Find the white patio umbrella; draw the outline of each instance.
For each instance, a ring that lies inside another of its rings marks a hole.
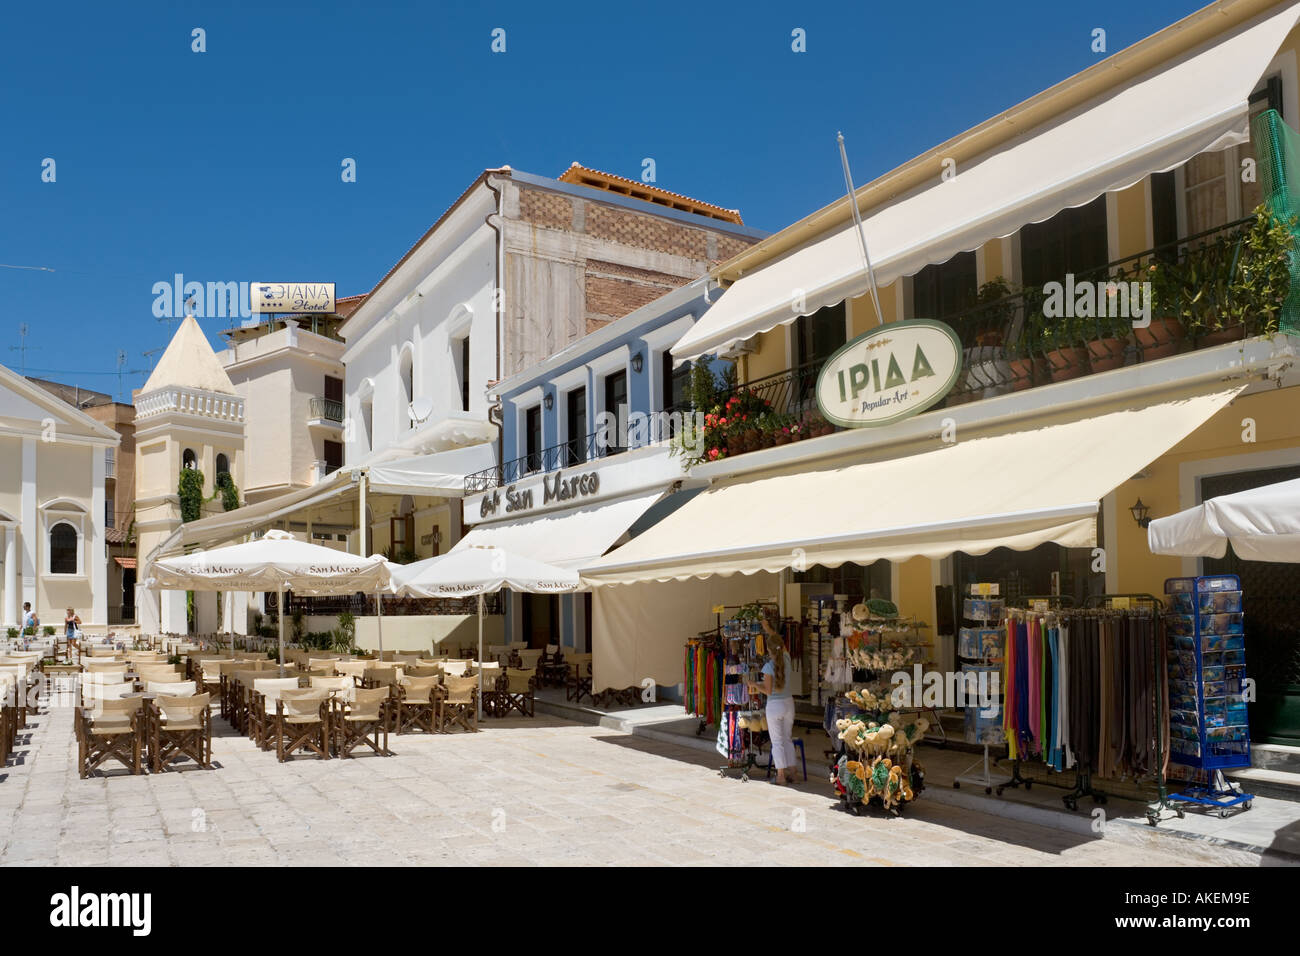
[[[257,540],[177,557],[160,559],[153,563],[147,585],[158,589],[209,591],[276,591],[279,597],[279,644],[280,674],[284,672],[284,592],[289,589],[308,596],[360,592],[376,593],[389,588],[391,579],[388,565],[382,556],[361,557],[299,540],[283,530],[271,530]]]
[[[392,590],[399,595],[419,597],[461,597],[478,595],[479,714],[481,717],[482,683],[484,594],[497,592],[504,587],[526,593],[564,593],[577,590],[581,584],[577,573],[491,546],[469,546],[393,570]]]
[[[1280,562],[1300,562],[1300,478],[1217,497],[1171,516],[1153,520],[1148,527],[1148,544],[1152,553],[1196,557],[1224,557],[1229,542],[1238,556],[1245,560]]]

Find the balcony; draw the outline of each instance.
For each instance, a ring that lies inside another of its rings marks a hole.
[[[1072,276],[1075,290],[1092,282],[1096,301],[1106,304],[1085,316],[1050,317],[1048,288],[1014,288],[1001,279],[983,285],[972,308],[939,318],[955,330],[963,345],[963,371],[939,408],[951,407],[1276,331],[1282,322],[1295,332],[1295,317],[1285,313],[1289,287],[1288,252],[1295,240],[1295,224],[1270,223],[1267,217],[1253,216]],[[703,440],[687,464],[707,462],[838,431],[819,414],[814,391],[821,363],[813,363],[716,392],[705,409]],[[1147,309],[1150,325],[1138,329],[1132,324],[1140,309]]]
[[[621,420],[616,428],[598,430],[587,435],[505,462],[500,466],[467,475],[464,490],[467,495],[514,483],[529,476],[580,466],[585,463],[609,457],[672,439],[682,427],[682,416],[691,414],[688,406],[673,406],[660,412],[650,413],[634,413]]]
[[[344,417],[344,402],[318,397],[312,397],[309,403],[308,425],[312,428],[341,432],[343,427]]]

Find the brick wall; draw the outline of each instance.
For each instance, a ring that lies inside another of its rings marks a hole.
[[[585,220],[587,234],[593,237],[632,246],[701,260],[707,258],[707,235],[704,231],[653,217],[587,202]]]
[[[520,215],[523,219],[545,227],[568,230],[572,229],[573,217],[573,203],[568,197],[544,191],[524,189],[520,191]]]

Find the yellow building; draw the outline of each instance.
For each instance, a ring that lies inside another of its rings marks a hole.
[[[846,199],[828,206],[723,263],[712,275],[727,292],[672,350],[676,361],[734,360],[740,395],[806,432],[834,401],[834,381],[817,386],[820,373],[857,349],[917,340],[913,319],[937,319],[955,332],[956,371],[948,387],[910,393],[929,403],[911,415],[886,419],[865,407],[855,408],[857,428],[772,445],[718,430],[691,475],[710,479],[711,488],[583,573],[605,586],[596,591],[597,686],[678,681],[682,637],[711,623],[705,583],[729,581],[729,601],[797,598],[790,584],[815,584],[856,601],[879,595],[934,626],[934,656],[951,668],[959,596],[973,583],[995,583],[1012,600],[1059,593],[1080,601],[1103,594],[1162,593],[1166,577],[1227,570],[1243,575],[1252,673],[1261,681],[1261,704],[1252,712],[1257,739],[1300,744],[1300,648],[1295,628],[1300,580],[1294,567],[1156,557],[1149,552],[1137,500],[1156,518],[1223,493],[1300,475],[1300,373],[1294,365],[1300,337],[1279,330],[1277,310],[1259,302],[1238,268],[1265,195],[1261,169],[1300,120],[1300,3],[1239,0],[1213,5],[898,167],[855,191],[861,230]],[[639,642],[618,632],[650,604],[670,605],[668,588],[697,608],[661,634],[654,628]],[[882,375],[864,358],[851,373],[880,389]],[[860,237],[864,237],[879,288],[877,309]],[[885,334],[855,345],[883,323]]]

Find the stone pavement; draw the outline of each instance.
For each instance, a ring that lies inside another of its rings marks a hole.
[[[304,757],[283,765],[216,719],[215,768],[130,777],[122,770],[83,781],[77,775],[71,709],[59,708],[32,718],[0,780],[0,863],[14,865],[104,865],[579,864],[687,865],[705,864],[910,865],[1192,865],[1257,864],[1259,859],[1197,842],[1137,834],[1120,840],[1095,838],[927,801],[924,795],[900,818],[854,817],[838,809],[818,771],[797,789],[721,778],[708,753],[548,716],[488,722],[480,734],[392,737],[396,757],[320,761]]]

